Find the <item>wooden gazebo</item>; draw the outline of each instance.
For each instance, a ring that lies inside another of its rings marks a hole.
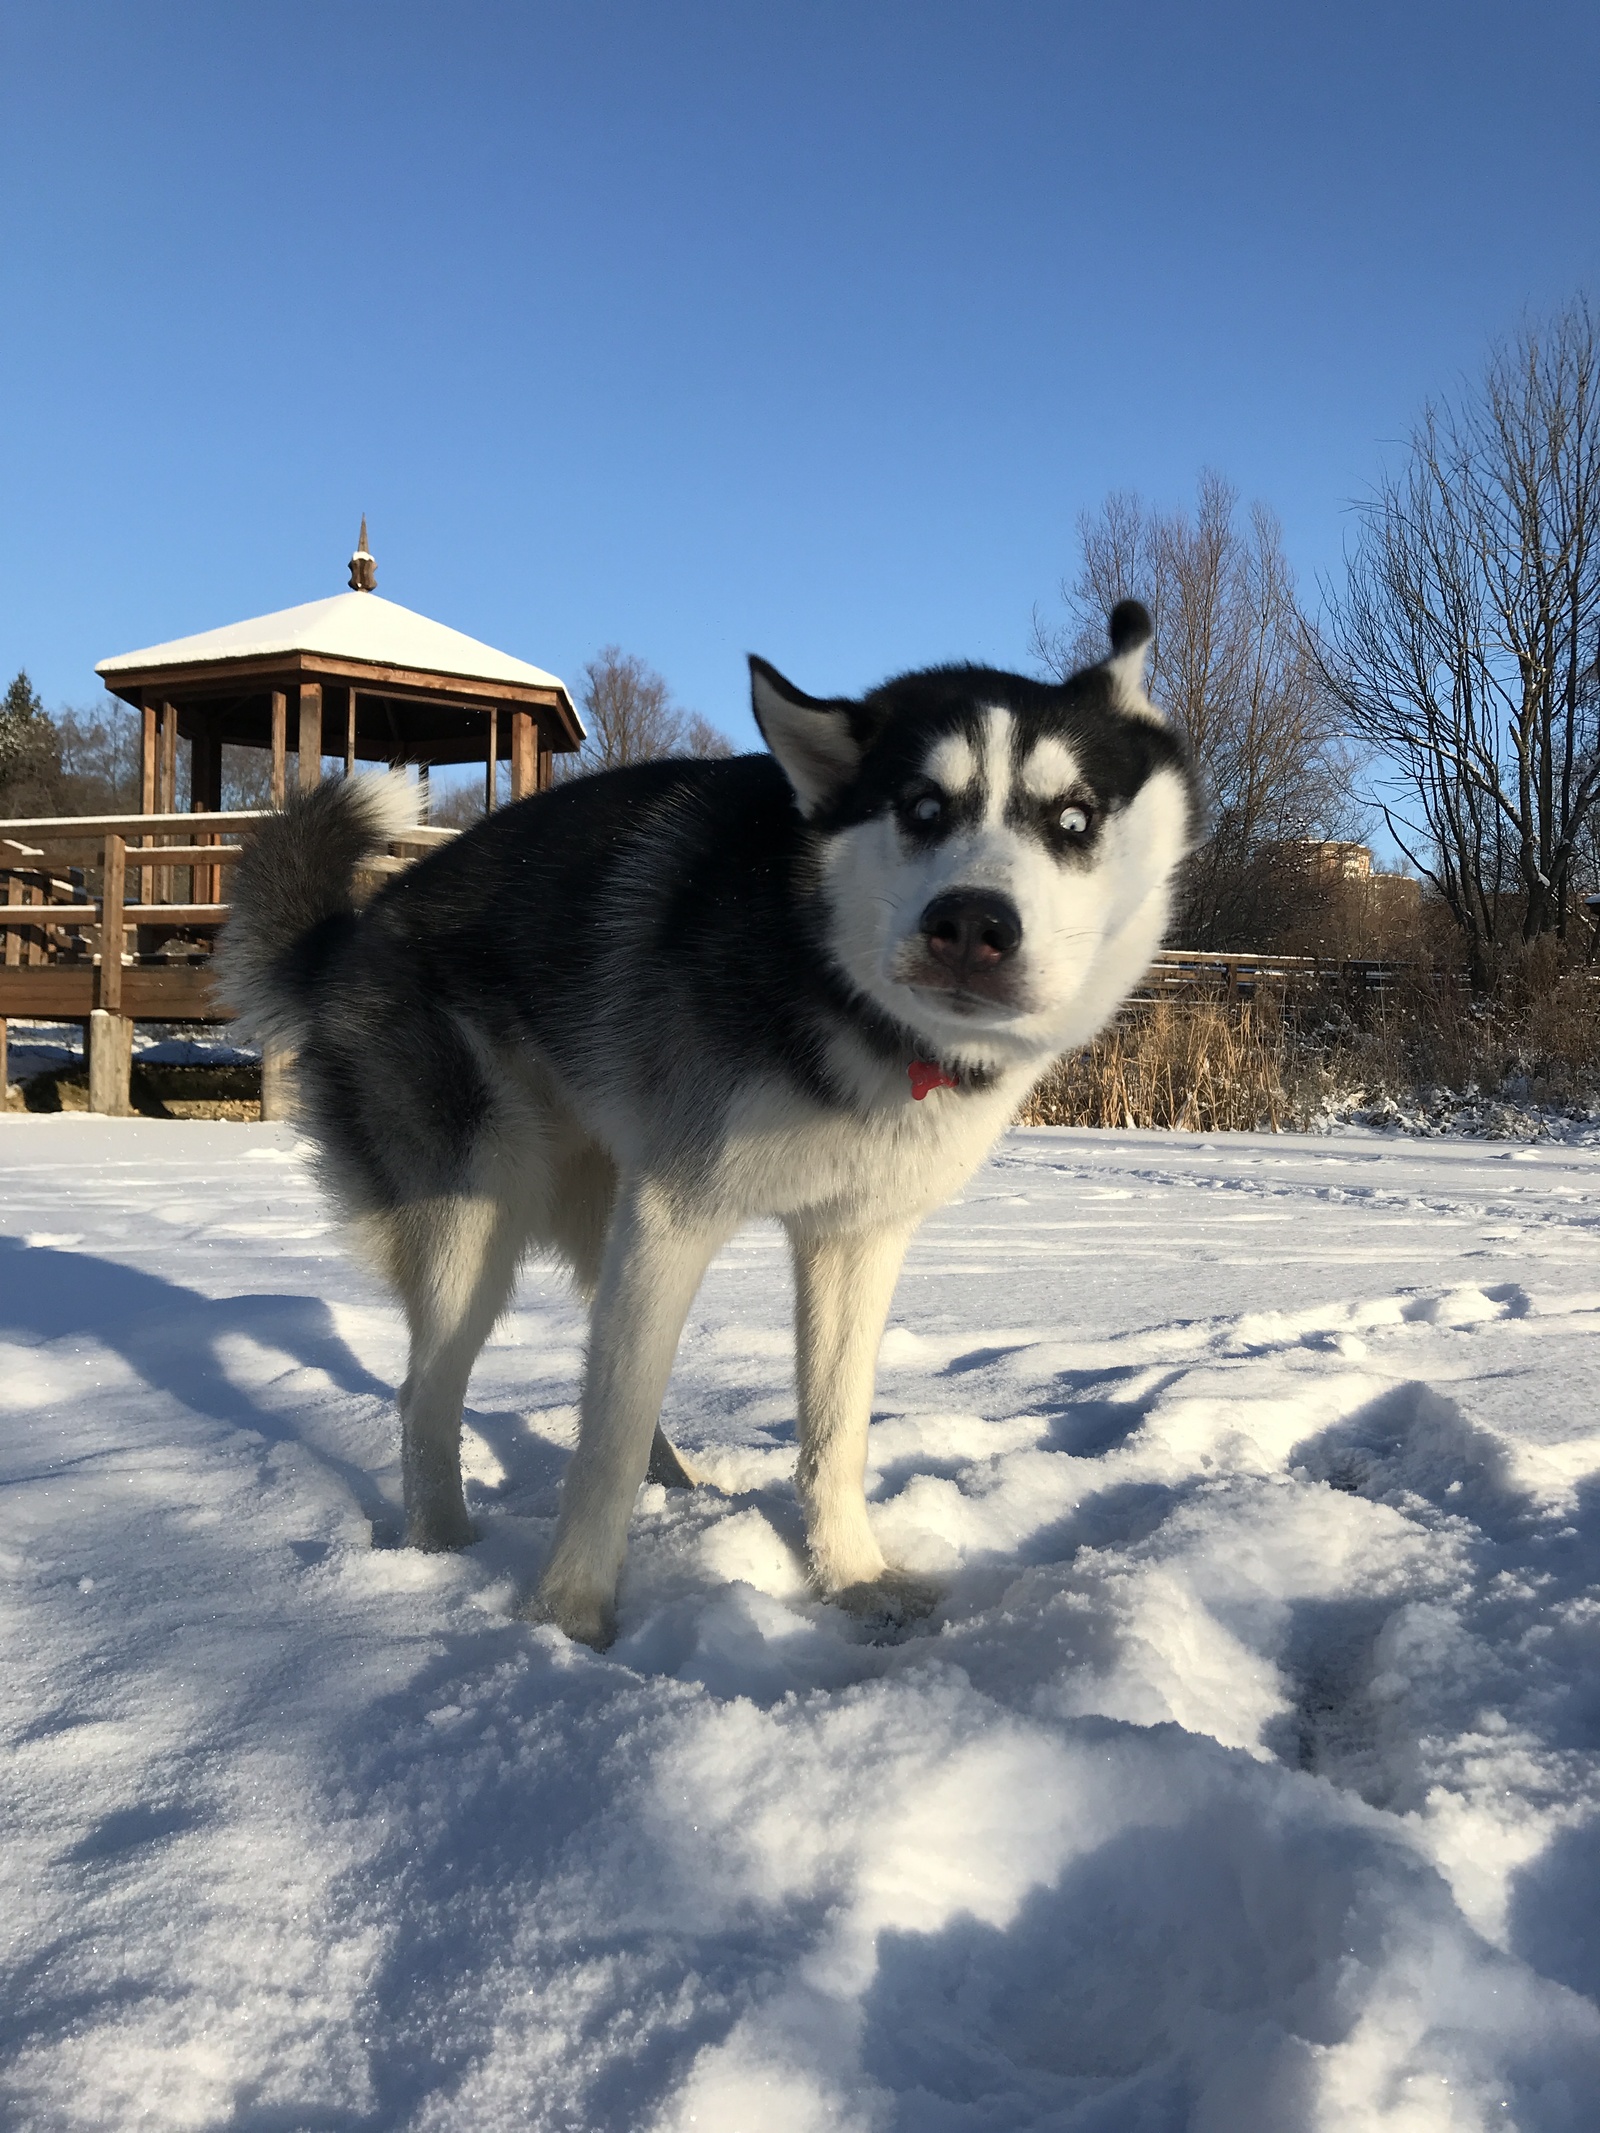
[[[296,785],[304,791],[320,781],[324,757],[341,758],[348,773],[361,763],[431,766],[475,762],[485,765],[487,806],[494,807],[496,762],[508,759],[513,800],[549,785],[552,754],[578,749],[585,732],[564,684],[553,675],[378,596],[364,519],[346,593],[105,660],[95,668],[109,690],[141,711],[143,726],[141,813],[168,813],[176,807],[178,742],[191,748],[191,806],[196,812],[220,809],[223,745],[271,750],[273,805],[282,806],[288,790],[288,756],[296,756]]]
[[[484,763],[487,807],[494,807],[497,761],[508,757],[513,800],[549,786],[553,754],[578,749],[585,733],[567,691],[555,676],[377,596],[364,521],[348,593],[104,661],[96,669],[112,692],[141,710],[143,722],[142,803],[138,814],[0,820],[0,1103],[5,1099],[7,1018],[83,1019],[88,1029],[91,1106],[126,1113],[134,1022],[222,1021],[232,1012],[210,985],[210,945],[228,916],[227,879],[266,812],[220,810],[224,745],[271,749],[273,806],[285,803],[291,751],[301,791],[318,784],[326,756],[394,766]],[[368,881],[402,868],[455,833],[422,822],[368,862]],[[263,1115],[276,1115],[282,1098],[272,1053],[263,1064]],[[189,812],[177,813],[179,740],[191,748]]]

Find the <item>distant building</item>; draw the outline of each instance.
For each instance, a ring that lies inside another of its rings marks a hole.
[[[1325,881],[1367,882],[1373,875],[1371,848],[1361,844],[1331,840],[1306,840],[1295,840],[1287,848],[1295,853],[1314,878]]]
[[[1421,908],[1421,883],[1409,874],[1375,869],[1371,847],[1349,841],[1304,839],[1288,841],[1278,848],[1321,887],[1349,886],[1360,890],[1374,920],[1403,920]]]

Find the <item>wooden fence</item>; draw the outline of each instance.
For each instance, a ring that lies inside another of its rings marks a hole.
[[[217,931],[230,915],[225,883],[266,811],[34,818],[0,821],[0,955],[0,1102],[6,1090],[6,1034],[9,1020],[77,1020],[85,1024],[92,1109],[127,1113],[133,1027],[138,1020],[168,1023],[226,1022],[232,1013],[212,984],[211,956]],[[373,877],[399,871],[458,832],[418,826],[408,830],[362,868]]]
[[[1193,998],[1245,1000],[1267,991],[1281,996],[1302,988],[1333,982],[1364,993],[1390,990],[1410,966],[1374,959],[1347,959],[1237,951],[1222,952],[1163,949],[1132,996],[1137,1001]]]

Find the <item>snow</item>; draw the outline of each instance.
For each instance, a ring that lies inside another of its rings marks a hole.
[[[348,592],[102,660],[94,670],[109,683],[152,667],[308,652],[417,670],[557,690],[566,698],[565,684],[548,673],[374,593]]]
[[[479,1545],[450,1559],[396,1549],[398,1315],[342,1244],[290,1128],[20,1116],[0,1118],[0,1719],[5,1733],[0,2119],[23,2128],[535,2128],[700,2133],[1360,2133],[1503,2127],[1584,2133],[1600,2119],[1600,1415],[1600,1150],[1584,1145],[1019,1132],[916,1244],[883,1347],[870,1493],[885,1544],[946,1588],[936,1617],[895,1644],[808,1598],[797,1559],[786,1269],[778,1233],[753,1228],[720,1257],[695,1308],[668,1400],[668,1428],[721,1490],[641,1491],[615,1649],[599,1656],[513,1617],[548,1540],[580,1363],[581,1316],[555,1276],[533,1268],[472,1381],[466,1443]]]
[[[200,1024],[154,1024],[146,1022],[134,1025],[133,1056],[146,1065],[260,1065],[260,1046],[236,1043],[229,1028]],[[9,1023],[8,1080],[18,1086],[37,1073],[65,1070],[87,1072],[83,1023],[23,1022],[13,1019]]]

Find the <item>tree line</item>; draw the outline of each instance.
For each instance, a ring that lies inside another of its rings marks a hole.
[[[1423,409],[1400,465],[1362,506],[1344,587],[1325,604],[1317,667],[1330,696],[1387,773],[1378,795],[1391,835],[1438,892],[1458,926],[1476,987],[1492,985],[1510,950],[1580,933],[1581,899],[1596,888],[1600,623],[1600,332],[1589,304],[1580,301],[1495,348],[1470,389]]]
[[[1098,651],[1103,614],[1122,596],[1142,597],[1155,620],[1151,690],[1190,740],[1208,799],[1207,835],[1185,870],[1178,937],[1191,947],[1272,947],[1326,885],[1308,858],[1317,846],[1357,839],[1378,819],[1453,924],[1458,954],[1481,992],[1542,943],[1567,956],[1592,954],[1597,931],[1585,905],[1600,884],[1600,330],[1583,299],[1492,348],[1480,374],[1453,397],[1425,406],[1392,469],[1358,505],[1342,580],[1322,586],[1318,614],[1302,605],[1274,516],[1259,503],[1241,518],[1237,493],[1216,474],[1202,475],[1195,512],[1161,513],[1122,493],[1079,521],[1079,569],[1061,585],[1065,623],[1034,621],[1033,654],[1048,672],[1064,673]]]

